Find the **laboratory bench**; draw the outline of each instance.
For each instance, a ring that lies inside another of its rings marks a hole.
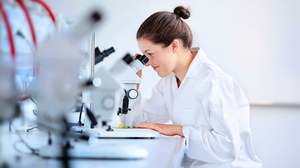
[[[108,159],[110,158],[102,159],[73,159],[69,161],[70,167],[73,168],[97,167],[102,168],[154,168],[152,167],[161,168],[176,168],[181,167],[182,161],[184,154],[184,148],[185,144],[184,138],[177,136],[161,136],[156,138],[150,139],[101,139],[93,140],[93,142],[87,141],[72,141],[71,144],[75,146],[80,143],[81,148],[85,148],[83,144],[85,144],[87,148],[93,148],[99,145],[110,144],[122,146],[122,145],[127,146],[133,145],[142,147],[148,151],[147,157],[139,159]],[[48,145],[48,134],[38,130],[34,130],[29,132],[19,132],[19,137],[16,132],[12,133],[5,131],[1,131],[0,134],[1,142],[0,151],[1,160],[6,162],[10,167],[35,168],[43,168],[62,167],[62,160],[55,159],[43,158],[37,155],[33,155],[29,149],[21,141],[20,136],[32,148],[38,149]]]

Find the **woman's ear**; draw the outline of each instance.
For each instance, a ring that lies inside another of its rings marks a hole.
[[[172,51],[175,52],[179,49],[180,43],[178,39],[174,39],[170,46],[171,46]]]

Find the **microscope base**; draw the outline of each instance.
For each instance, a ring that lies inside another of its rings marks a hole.
[[[159,132],[149,129],[145,129],[131,128],[125,129],[127,128],[113,128],[113,131],[108,131],[104,128],[95,128],[91,129],[91,128],[78,127],[75,127],[74,126],[73,131],[80,132],[91,137],[96,137],[106,139],[104,138],[111,139],[132,139],[130,138],[137,139],[149,139],[156,138],[161,136]]]

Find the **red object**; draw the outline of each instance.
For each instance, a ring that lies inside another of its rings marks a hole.
[[[56,23],[56,19],[54,14],[53,13],[51,9],[48,5],[49,4],[47,4],[42,0],[31,0],[34,2],[39,3],[42,7],[43,5],[43,7],[48,13],[50,17],[54,24]]]
[[[10,51],[12,59],[15,60],[15,54],[16,56],[14,41],[11,27],[9,21],[7,14],[4,9],[3,4],[2,6],[2,1],[0,0],[0,11],[2,15],[4,22],[4,23],[6,27],[8,38],[10,46]]]
[[[30,29],[33,42],[36,47],[37,45],[37,43],[35,31],[31,18],[29,12],[24,3],[23,0],[17,0],[17,2],[20,6],[24,13],[26,17],[26,19],[29,25]]]

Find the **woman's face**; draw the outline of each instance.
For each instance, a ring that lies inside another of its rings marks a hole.
[[[160,77],[164,77],[168,75],[172,72],[174,71],[176,64],[176,57],[172,44],[170,46],[164,47],[163,45],[159,44],[155,44],[149,40],[145,38],[141,38],[139,39],[138,40],[138,45],[143,54],[147,56],[149,60],[146,65],[146,66],[150,66],[157,72]]]

